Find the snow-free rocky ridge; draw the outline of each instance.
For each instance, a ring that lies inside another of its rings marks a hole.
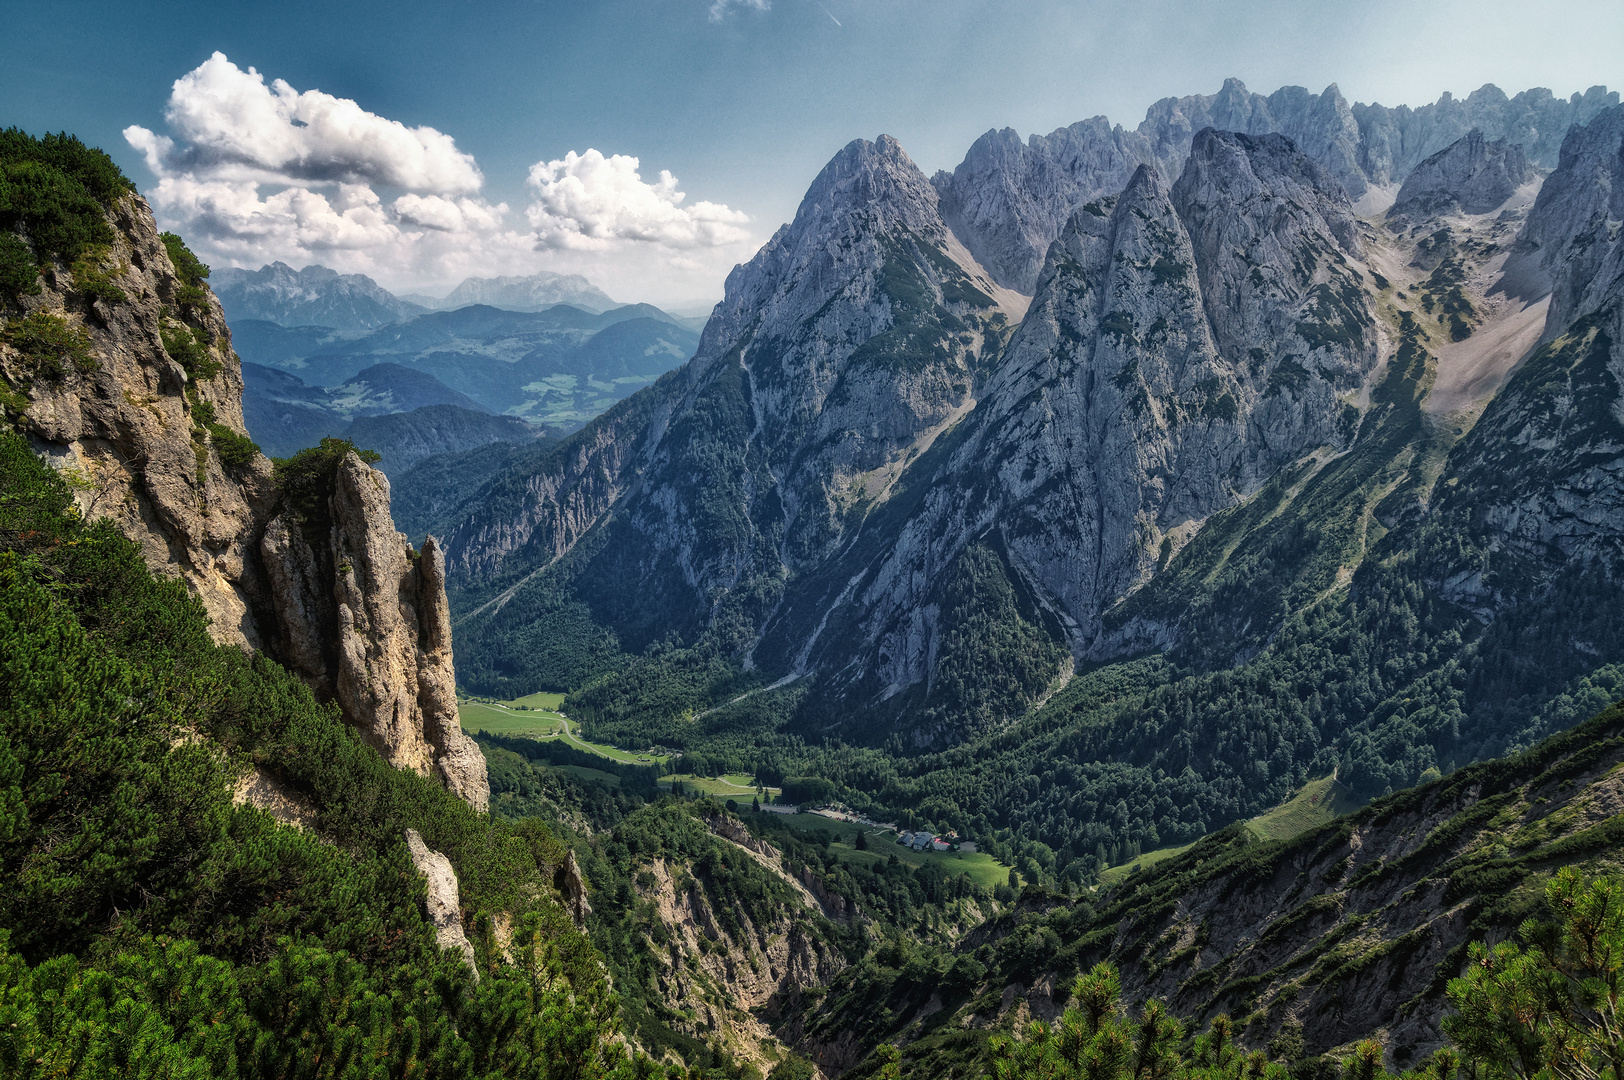
[[[1439,590],[1490,620],[1582,564],[1616,566],[1624,524],[1612,514],[1619,452],[1609,368],[1620,307],[1616,95],[1598,89],[1563,103],[1535,90],[1509,99],[1493,90],[1411,111],[1346,106],[1335,93],[1256,96],[1232,82],[1218,95],[1153,108],[1149,160],[1111,157],[1121,181],[1105,191],[1032,181],[1015,153],[959,175],[975,194],[923,176],[893,139],[850,143],[817,176],[792,222],[731,276],[694,359],[555,447],[519,459],[446,519],[448,574],[471,672],[576,686],[663,639],[706,640],[765,683],[817,682],[799,721],[854,737],[946,746],[1018,718],[1084,664],[1193,648],[1207,663],[1236,664],[1265,647],[1295,603],[1343,590],[1389,529],[1481,510],[1503,538],[1485,542],[1528,564],[1511,576],[1489,573],[1472,555],[1428,571]],[[1343,560],[1282,592],[1217,599],[1235,560],[1278,549]],[[1042,249],[1030,299],[1001,283],[989,263],[1023,249]],[[1368,499],[1352,531],[1319,548],[1309,507],[1345,508]],[[1067,204],[1038,231],[991,210],[965,229],[964,207],[1034,205]],[[587,645],[571,655],[548,646],[550,633]]]
[[[99,261],[123,294],[121,301],[81,293],[64,267],[46,266],[40,294],[19,299],[24,312],[49,313],[87,336],[94,365],[65,370],[60,380],[28,376],[15,349],[0,344],[0,362],[11,385],[25,387],[19,425],[40,453],[71,474],[84,515],[110,518],[137,543],[153,571],[182,578],[207,609],[216,640],[272,654],[340,704],[347,718],[395,765],[438,777],[478,810],[489,798],[483,756],[458,725],[443,555],[432,539],[416,555],[390,521],[387,477],[350,454],[338,468],[327,533],[315,535],[279,492],[270,460],[256,452],[230,465],[208,421],[242,435],[242,373],[218,299],[205,289],[201,301],[181,299],[182,284],[144,200],[125,194],[107,212],[115,240]],[[170,348],[196,349],[191,373],[171,356]]]

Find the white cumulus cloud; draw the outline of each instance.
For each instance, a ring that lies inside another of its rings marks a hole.
[[[159,136],[137,125],[125,130],[126,138],[145,155],[149,166],[160,172],[203,170],[247,176],[261,175],[295,181],[375,183],[418,191],[467,193],[479,190],[484,181],[473,157],[459,151],[451,137],[427,126],[412,128],[362,109],[356,102],[313,90],[299,92],[279,78],[270,84],[251,66],[245,73],[219,51],[174,83],[165,117],[174,136]]]
[[[145,192],[163,226],[181,233],[206,261],[254,268],[273,260],[368,274],[397,289],[447,289],[468,275],[489,276],[550,270],[588,273],[609,289],[659,300],[645,289],[679,289],[678,296],[714,294],[731,263],[748,256],[752,245],[746,215],[712,202],[686,203],[675,178],[663,170],[654,184],[641,181],[638,158],[587,151],[530,168],[530,204],[517,221],[506,204],[481,197],[484,178],[474,157],[459,150],[452,137],[428,126],[411,127],[319,90],[302,90],[237,65],[218,52],[174,83],[161,133],[133,124],[123,134],[158,179]]]
[[[638,158],[619,154],[606,157],[594,148],[580,154],[570,150],[564,158],[532,165],[528,181],[536,196],[526,213],[541,246],[561,248],[600,248],[616,241],[631,240],[682,249],[720,246],[747,240],[747,215],[720,204],[702,201],[686,207],[681,205],[686,197],[669,171],[661,170],[658,181],[649,184],[641,179]]]

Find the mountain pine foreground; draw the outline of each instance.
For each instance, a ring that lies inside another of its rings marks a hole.
[[[693,358],[568,436],[428,455],[401,475],[438,478],[409,500],[417,546],[398,530],[376,453],[337,437],[272,462],[244,428],[242,368],[204,263],[166,232],[110,159],[69,136],[0,135],[0,1076],[729,1078],[1624,1077],[1618,974],[1624,963],[1624,621],[1624,352],[1624,106],[1601,88],[1564,102],[1538,90],[1393,111],[1290,88],[1264,98],[1231,81],[1218,95],[1161,101],[1134,132],[1094,120],[1027,141],[991,131],[954,172],[925,178],[893,139],[851,143],[818,176],[794,221],[733,274]],[[581,738],[547,740],[462,730],[457,688],[496,697],[559,692]],[[948,852],[899,846],[897,831],[974,844]],[[693,790],[743,775],[731,805]],[[769,813],[770,793],[828,815]]]

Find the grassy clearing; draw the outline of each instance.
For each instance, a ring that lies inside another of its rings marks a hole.
[[[1260,838],[1267,840],[1282,840],[1289,839],[1360,808],[1363,804],[1351,796],[1347,788],[1329,776],[1308,783],[1288,800],[1273,809],[1246,822],[1247,828]],[[1187,850],[1190,844],[1152,850],[1127,863],[1109,868],[1100,874],[1100,885],[1114,885],[1126,879],[1135,868],[1146,869]]]
[[[675,782],[680,782],[687,793],[697,793],[723,800],[731,798],[746,808],[751,799],[758,797],[755,778],[745,774],[726,774],[717,778],[706,778],[684,773],[663,776],[658,782],[662,790],[669,790]],[[775,797],[781,793],[779,788],[767,787],[768,794]]]
[[[1101,872],[1099,880],[1102,886],[1114,885],[1124,880],[1137,869],[1143,870],[1186,851],[1192,844],[1157,849],[1145,853],[1128,863],[1109,868]]]
[[[587,781],[600,781],[617,787],[621,785],[621,778],[612,774],[583,766],[563,765],[547,766],[556,771],[568,774],[580,780]]]
[[[1361,807],[1362,803],[1352,797],[1347,789],[1329,776],[1309,783],[1285,803],[1247,822],[1247,827],[1261,838],[1280,840],[1289,839]]]
[[[574,746],[610,760],[625,763],[665,765],[668,760],[666,756],[650,754],[639,751],[627,751],[608,745],[589,742],[579,736],[579,725],[566,719],[567,731],[561,736]]]
[[[1008,883],[1010,869],[985,853],[937,852],[915,852],[895,843],[896,833],[807,814],[785,815],[776,820],[801,833],[827,832],[832,838],[829,848],[842,862],[856,866],[869,866],[887,861],[894,854],[900,862],[916,867],[932,862],[938,863],[950,874],[966,874],[979,884],[989,888]],[[856,850],[855,838],[858,833],[867,833],[868,850]]]
[[[491,734],[548,740],[558,738],[579,749],[613,761],[628,763],[664,765],[667,759],[660,755],[652,755],[589,742],[579,736],[579,726],[556,711],[563,698],[563,694],[543,692],[507,701],[488,699],[463,699],[459,701],[459,720],[465,732],[482,730]]]
[[[567,722],[555,713],[551,714],[538,711],[518,711],[499,705],[476,701],[461,701],[458,708],[461,725],[465,731],[483,730],[492,734],[508,736],[529,736],[544,737],[561,735]]]
[[[565,694],[550,692],[540,692],[512,700],[509,705],[516,708],[525,707],[531,709],[557,713],[561,707]]]

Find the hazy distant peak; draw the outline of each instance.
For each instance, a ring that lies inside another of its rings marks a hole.
[[[422,312],[424,308],[394,295],[363,274],[343,274],[322,265],[309,265],[299,271],[280,261],[252,270],[228,267],[214,270],[210,282],[230,322],[256,318],[286,326],[324,326],[348,333],[369,330]]]
[[[544,271],[526,276],[468,277],[436,306],[444,309],[480,304],[520,311],[538,311],[562,303],[599,313],[616,306],[616,302],[581,274],[561,274]]]

